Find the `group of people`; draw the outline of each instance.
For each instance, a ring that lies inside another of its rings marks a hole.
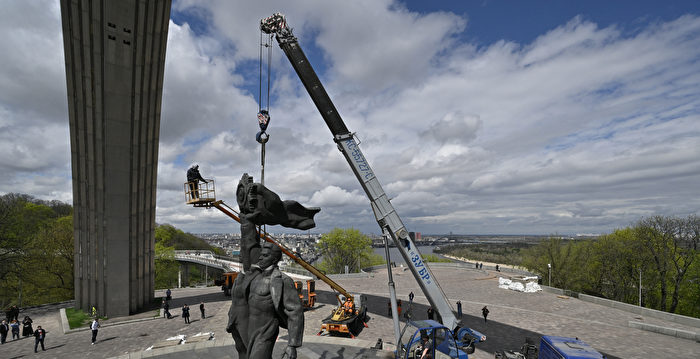
[[[483,263],[480,263],[476,262],[475,264],[475,268],[478,269],[483,269]],[[500,272],[500,267],[497,263],[495,266],[495,270],[499,272]]]
[[[164,313],[164,318],[170,319],[173,317],[169,310],[170,308],[170,303],[169,303],[172,299],[172,293],[170,289],[167,289],[166,294],[166,298],[162,300],[162,305]],[[190,309],[188,304],[184,304],[182,308],[182,312],[181,316],[186,324],[190,324]],[[203,301],[201,301],[199,307],[201,315],[201,319],[205,319],[205,306]]]
[[[13,340],[20,339],[20,323],[22,326],[22,337],[26,337],[35,334],[32,325],[33,321],[29,316],[25,316],[21,323],[18,319],[20,310],[15,304],[6,310],[6,319],[0,323],[0,344],[4,344],[7,340],[8,335],[11,334]]]
[[[17,306],[11,306],[6,312],[6,318],[0,324],[0,344],[5,344],[7,341],[8,334],[12,334],[12,339],[16,340],[20,339],[20,322],[18,321],[19,309]],[[37,352],[38,346],[41,345],[42,350],[45,350],[44,343],[46,332],[41,326],[37,326],[36,330],[33,329],[33,321],[29,316],[25,316],[21,323],[22,327],[22,331],[21,333],[22,337],[28,337],[33,335],[35,338],[35,344],[34,351]]]

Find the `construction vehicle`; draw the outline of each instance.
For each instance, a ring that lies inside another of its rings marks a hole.
[[[275,37],[280,47],[284,52],[331,132],[334,141],[347,161],[370,201],[377,222],[382,231],[389,234],[410,269],[418,284],[432,306],[442,318],[444,326],[449,330],[453,338],[457,339],[462,330],[450,304],[429,267],[424,262],[421,255],[370,166],[360,149],[353,133],[349,131],[292,32],[283,14],[277,13],[261,20],[260,27],[261,31]],[[401,334],[399,329],[395,295],[390,281],[390,286],[396,343],[401,343]],[[408,348],[397,348],[397,355],[403,350]],[[481,335],[479,340],[485,340],[485,336]]]
[[[215,280],[214,282],[216,286],[221,286],[225,296],[231,296],[231,291],[233,284],[235,280],[238,275],[238,272],[226,272],[221,275],[220,279]]]
[[[427,353],[426,357],[435,358],[455,358],[464,359],[468,358],[468,354],[472,354],[475,349],[474,344],[479,341],[470,336],[459,340],[455,336],[452,331],[436,321],[432,320],[421,320],[419,321],[409,321],[404,329],[405,333],[402,338],[397,356],[402,359],[418,359],[422,357],[427,348]]]
[[[606,357],[594,349],[594,348],[577,338],[573,338],[554,336],[542,336],[538,347],[532,341],[528,339],[519,352],[504,350],[506,351],[498,351],[494,354],[496,359],[601,359]]]
[[[294,284],[298,292],[298,294],[304,308],[313,308],[316,301],[315,284],[315,280],[306,280],[306,298],[304,298],[303,285],[302,281],[295,281]]]
[[[323,322],[319,334],[325,331],[331,334],[346,334],[354,338],[366,326],[366,301],[352,295],[322,272],[295,254],[264,231],[258,231],[259,238],[278,246],[285,255],[331,287],[335,292],[339,304]],[[196,207],[215,208],[240,223],[240,214],[221,200],[216,199],[214,179],[205,179],[208,180],[195,191],[189,182],[184,183],[185,202]],[[315,282],[313,288],[313,296],[309,296],[307,300],[315,302]]]

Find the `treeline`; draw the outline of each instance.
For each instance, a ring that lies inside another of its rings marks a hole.
[[[523,265],[548,280],[548,264],[551,264],[552,286],[603,297],[632,304],[638,304],[640,277],[642,290],[641,303],[646,307],[700,318],[700,254],[697,249],[700,244],[700,217],[692,215],[685,218],[656,216],[641,219],[633,226],[587,241],[574,241],[564,242],[560,239],[553,237],[525,251]]]
[[[59,201],[43,201],[26,194],[10,193],[0,196],[0,309],[5,309],[12,305],[27,306],[70,300],[74,298],[73,264],[74,260],[73,206]],[[155,255],[156,269],[156,288],[163,288],[177,284],[178,263],[174,259],[174,250],[179,249],[210,250],[218,254],[224,254],[222,249],[213,247],[198,237],[166,224],[157,226],[156,231]],[[197,275],[197,269],[193,269],[192,275]]]
[[[156,226],[155,235],[155,289],[162,289],[175,287],[178,283],[178,276],[179,264],[174,258],[174,250],[206,250],[211,251],[218,255],[225,255],[225,251],[220,248],[211,246],[205,241],[189,233],[186,233],[168,224],[165,224]],[[190,277],[195,278],[200,276],[199,266],[192,264],[190,266]]]
[[[6,308],[11,305],[29,306],[72,299],[74,295],[73,270],[73,231],[72,206],[59,201],[42,201],[25,194],[10,193],[0,196],[0,279],[0,308]]]
[[[492,245],[452,251],[451,254],[473,259],[522,266],[541,277],[543,285],[549,284],[551,264],[551,286],[610,299],[631,304],[638,304],[640,299],[639,291],[641,279],[641,300],[644,307],[700,318],[700,254],[698,250],[700,243],[700,217],[692,215],[684,218],[660,216],[643,218],[631,226],[590,240],[567,240],[555,235],[535,245],[522,244],[518,245],[509,244],[505,246]]]

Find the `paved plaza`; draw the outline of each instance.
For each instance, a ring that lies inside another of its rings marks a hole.
[[[517,350],[528,337],[537,339],[542,335],[576,336],[612,358],[646,358],[650,355],[677,358],[700,358],[700,343],[693,341],[631,328],[627,324],[633,321],[697,332],[698,328],[689,327],[547,292],[524,293],[498,288],[497,271],[435,266],[433,270],[447,296],[453,304],[460,299],[463,305],[463,324],[487,334],[487,341],[479,345],[472,358],[493,358],[496,350],[506,349]],[[225,330],[230,300],[217,287],[173,289],[171,312],[176,317],[169,320],[157,316],[154,310],[123,318],[112,318],[103,322],[96,345],[90,345],[91,334],[87,327],[64,334],[57,306],[28,309],[19,316],[31,315],[35,326],[40,325],[47,330],[46,351],[35,354],[33,337],[8,342],[0,347],[0,358],[146,358],[237,358],[231,337]],[[345,278],[335,280],[350,292],[367,294],[370,320],[356,339],[317,336],[321,320],[327,316],[335,305],[335,296],[327,285],[317,280],[318,305],[305,313],[305,344],[298,352],[300,358],[391,358],[391,351],[369,349],[380,338],[390,346],[394,343],[392,322],[387,312],[388,295],[387,274],[384,268],[361,278]],[[409,271],[399,267],[393,273],[397,291],[404,313],[408,308],[408,293],[415,293],[412,315],[417,319],[427,319],[427,301]],[[191,307],[191,323],[186,325],[179,315],[185,302]],[[280,357],[285,347],[286,332],[282,329],[274,357]],[[481,307],[488,305],[490,313],[486,324],[481,316]],[[206,309],[206,319],[200,319],[199,304],[204,301]],[[166,339],[184,335],[185,344],[176,345],[177,341]],[[164,296],[164,291],[156,291],[156,297]]]

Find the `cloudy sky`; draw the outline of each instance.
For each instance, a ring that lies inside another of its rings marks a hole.
[[[205,177],[216,179],[217,196],[235,207],[234,188],[243,172],[260,177],[260,148],[257,142],[259,19],[282,11],[350,130],[357,133],[363,151],[408,229],[425,233],[505,234],[606,233],[655,214],[683,216],[700,212],[700,3],[696,1],[616,1],[612,8],[607,1],[406,1],[384,0],[323,1],[318,0],[232,1],[175,0],[172,9],[165,70],[157,200],[157,223],[169,223],[188,232],[237,232],[239,227],[218,211],[186,207],[182,190],[187,167],[196,161]],[[19,192],[50,200],[72,201],[66,82],[58,0],[9,0],[0,9],[0,150],[0,194]],[[285,199],[295,199],[306,205],[321,207],[314,233],[351,225],[367,233],[379,233],[368,201],[286,58],[275,43],[272,53],[270,141],[267,145],[265,184]]]

